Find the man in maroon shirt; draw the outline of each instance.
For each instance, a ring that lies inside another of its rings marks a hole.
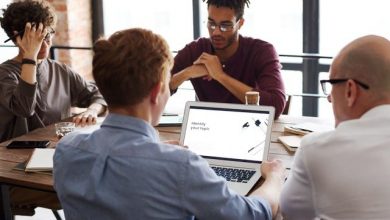
[[[170,88],[172,93],[176,92],[177,88],[186,80],[190,80],[200,101],[236,103],[245,103],[245,93],[248,91],[258,91],[260,94],[260,104],[274,106],[276,110],[275,114],[277,118],[283,110],[285,105],[285,100],[284,85],[281,77],[280,70],[281,66],[278,59],[278,56],[273,46],[269,43],[261,40],[239,35],[238,31],[244,23],[243,13],[245,5],[249,6],[249,0],[206,0],[208,7],[208,21],[207,25],[209,32],[210,38],[200,38],[186,45],[183,49],[179,51],[175,58],[175,62],[170,83]]]

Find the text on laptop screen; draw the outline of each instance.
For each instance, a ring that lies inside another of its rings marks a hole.
[[[187,125],[183,144],[189,147],[190,150],[202,156],[221,158],[231,158],[243,160],[260,161],[263,159],[264,148],[266,140],[268,125],[269,112],[257,110],[222,109],[222,108],[190,106]]]

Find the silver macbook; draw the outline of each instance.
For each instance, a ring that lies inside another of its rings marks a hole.
[[[236,104],[204,102],[187,102],[184,113],[180,140],[180,144],[187,146],[192,151],[200,155],[208,161],[212,169],[220,176],[224,177],[227,181],[230,188],[238,193],[242,195],[246,195],[256,183],[261,176],[260,169],[260,165],[267,157],[269,150],[272,123],[274,118],[274,107]]]

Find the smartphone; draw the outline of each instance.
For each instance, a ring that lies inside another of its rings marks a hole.
[[[51,141],[45,140],[43,141],[13,141],[6,146],[9,149],[23,149],[40,148],[45,148],[49,146],[50,142]]]

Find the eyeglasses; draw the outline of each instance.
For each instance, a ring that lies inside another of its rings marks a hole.
[[[327,80],[320,80],[320,83],[324,94],[328,96],[329,95],[330,95],[332,89],[332,85],[334,84],[346,82],[346,81],[350,80],[350,79],[331,79]],[[359,85],[365,89],[369,89],[369,86],[366,84],[354,79],[351,79],[351,81],[352,80]]]
[[[48,32],[44,38],[43,40],[47,42],[48,44],[52,39],[52,38],[56,32],[55,31],[55,30],[50,27],[48,30]]]
[[[239,23],[238,21],[234,24],[217,24],[213,22],[209,21],[208,21],[207,25],[208,29],[212,31],[216,30],[217,27],[219,27],[219,30],[222,32],[228,32],[233,30],[235,26]]]
[[[44,38],[44,42],[45,40],[48,44],[49,43],[55,33],[56,33],[54,29],[50,27],[49,26],[48,32]],[[20,31],[3,42],[6,43],[11,40],[14,40],[15,38],[24,34],[24,30]]]

